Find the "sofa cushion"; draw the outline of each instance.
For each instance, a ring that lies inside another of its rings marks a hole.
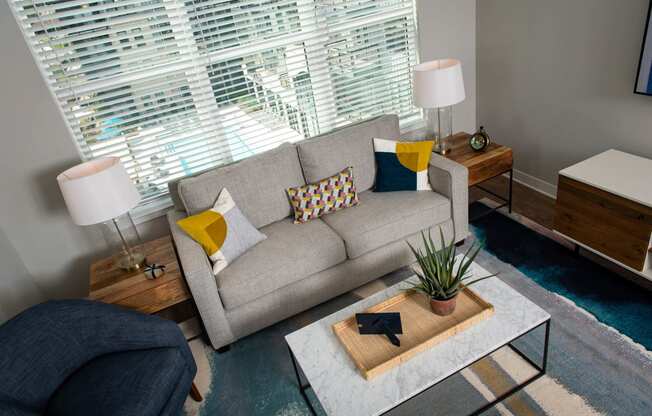
[[[297,143],[302,168],[307,183],[316,182],[331,175],[347,166],[352,166],[356,177],[356,189],[360,192],[373,188],[376,172],[374,156],[373,138],[399,139],[400,134],[398,117],[394,115],[386,115],[338,129],[322,135]]]
[[[404,191],[381,193],[367,191],[359,194],[360,203],[356,208],[337,212],[322,218],[324,222],[333,229],[344,239],[347,253],[349,258],[356,258],[371,251],[420,231],[437,225],[451,218],[451,207],[449,199],[435,192]]]
[[[292,213],[285,190],[290,187],[294,187],[305,184],[298,158],[296,147],[290,144],[283,144],[277,148],[230,165],[214,169],[198,176],[181,180],[177,185],[179,196],[188,214],[194,215],[212,208],[219,194],[223,188],[228,188],[235,202],[252,224],[258,228],[287,217]]]
[[[292,219],[288,218],[259,229],[268,238],[252,248],[217,275],[217,283],[221,298],[226,309],[234,308],[252,301],[287,285],[329,268],[346,260],[346,253],[343,240],[319,218],[303,224],[294,224]]]

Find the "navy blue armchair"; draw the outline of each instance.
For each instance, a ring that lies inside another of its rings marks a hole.
[[[196,365],[183,335],[174,322],[105,304],[86,300],[48,301],[28,309],[0,327],[0,415],[23,416],[29,415],[76,416],[102,415],[121,416],[179,415],[196,373]]]

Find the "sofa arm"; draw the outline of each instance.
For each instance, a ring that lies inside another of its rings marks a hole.
[[[167,215],[169,225],[182,270],[196,305],[213,348],[217,349],[231,343],[234,339],[231,329],[226,317],[224,309],[217,287],[216,279],[209,261],[208,257],[200,245],[193,240],[177,225],[177,221],[187,216],[184,212],[172,210]]]
[[[431,185],[434,191],[440,193],[450,199],[451,204],[455,235],[455,243],[463,240],[469,235],[468,226],[468,170],[465,166],[443,157],[435,153],[432,153],[429,169],[429,177]]]

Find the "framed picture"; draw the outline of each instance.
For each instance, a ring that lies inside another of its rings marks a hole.
[[[652,11],[652,0],[648,12],[648,13],[644,38],[640,58],[635,90],[634,92],[638,94],[652,95],[652,31],[650,27],[650,14]]]

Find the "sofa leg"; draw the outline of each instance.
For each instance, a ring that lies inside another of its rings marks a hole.
[[[189,393],[191,397],[194,401],[199,402],[203,401],[203,400],[202,396],[194,382],[193,381],[191,388],[190,393]]]
[[[222,354],[227,352],[229,351],[231,347],[230,344],[225,346],[224,346],[216,350],[218,354]]]
[[[456,247],[460,247],[464,245],[465,241],[466,240],[462,240],[460,241],[456,243],[455,242]]]

